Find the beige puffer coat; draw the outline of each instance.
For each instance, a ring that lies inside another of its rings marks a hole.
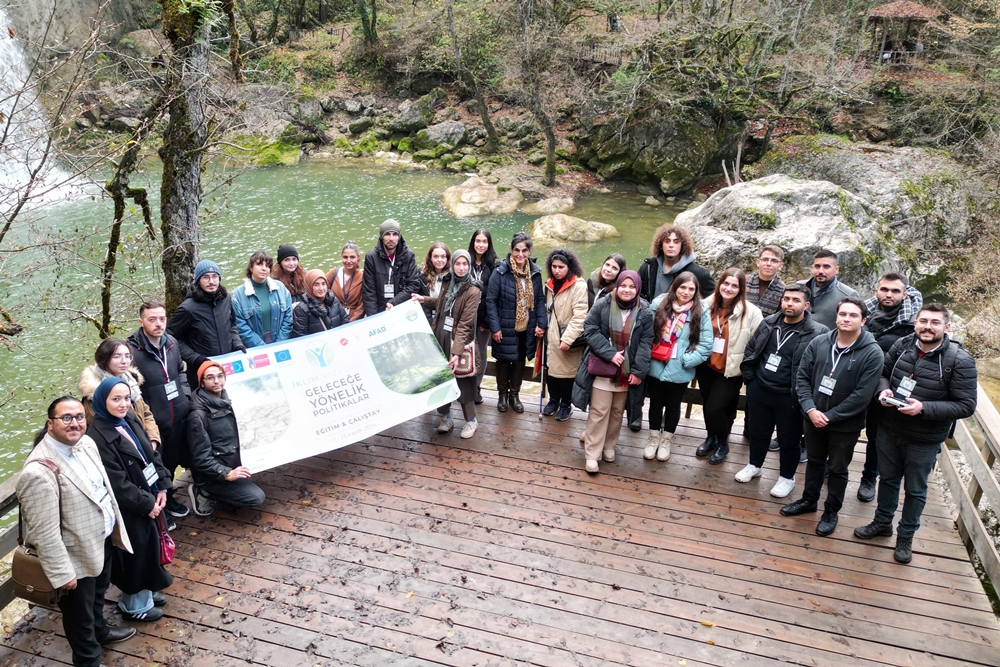
[[[726,366],[724,375],[728,378],[741,375],[740,365],[743,360],[746,347],[757,328],[763,320],[763,316],[759,308],[751,303],[746,303],[748,309],[746,317],[742,317],[743,311],[742,305],[738,302],[729,319],[729,338],[727,348]],[[709,313],[714,300],[714,294],[703,301],[704,312]],[[713,318],[712,324],[713,332],[717,334],[717,326]]]
[[[551,280],[545,284],[546,308],[550,310],[549,325],[546,334],[548,375],[557,378],[575,378],[581,360],[584,347],[563,351],[559,349],[560,341],[571,344],[579,337],[583,335],[583,325],[589,310],[588,290],[586,280],[577,276],[574,282],[564,284],[558,295],[553,295],[551,284]],[[560,339],[560,324],[563,331]]]

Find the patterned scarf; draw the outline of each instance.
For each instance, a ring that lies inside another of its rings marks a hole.
[[[531,277],[531,263],[529,259],[524,262],[523,269],[519,270],[512,257],[509,261],[512,274],[515,279],[516,298],[515,327],[516,332],[526,331],[528,326],[529,308],[533,308],[534,300],[533,287]]]
[[[624,358],[617,374],[611,381],[621,386],[627,386],[630,373],[630,363],[628,351],[629,340],[635,323],[636,315],[636,309],[634,308],[622,311],[615,299],[611,299],[611,305],[609,322],[610,328],[610,341],[617,351],[624,351]]]

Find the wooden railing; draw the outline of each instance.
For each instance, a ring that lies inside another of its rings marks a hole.
[[[15,490],[17,475],[15,475],[0,484],[0,522],[9,515],[19,509],[18,501]],[[17,547],[18,528],[17,521],[0,531],[0,558],[6,558]],[[6,608],[14,599],[13,590],[13,580],[8,576],[0,585],[0,609]]]

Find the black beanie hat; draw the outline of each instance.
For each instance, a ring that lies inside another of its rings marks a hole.
[[[298,252],[292,244],[286,243],[279,246],[277,253],[277,262],[280,263],[285,258],[294,256],[297,260],[299,256]]]

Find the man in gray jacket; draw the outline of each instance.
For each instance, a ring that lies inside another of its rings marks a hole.
[[[811,295],[809,312],[813,320],[827,327],[832,330],[836,328],[836,324],[839,304],[846,297],[859,298],[858,292],[850,287],[840,282],[837,277],[840,269],[837,254],[828,250],[821,250],[815,254],[812,269],[812,278],[803,282],[810,289]]]

